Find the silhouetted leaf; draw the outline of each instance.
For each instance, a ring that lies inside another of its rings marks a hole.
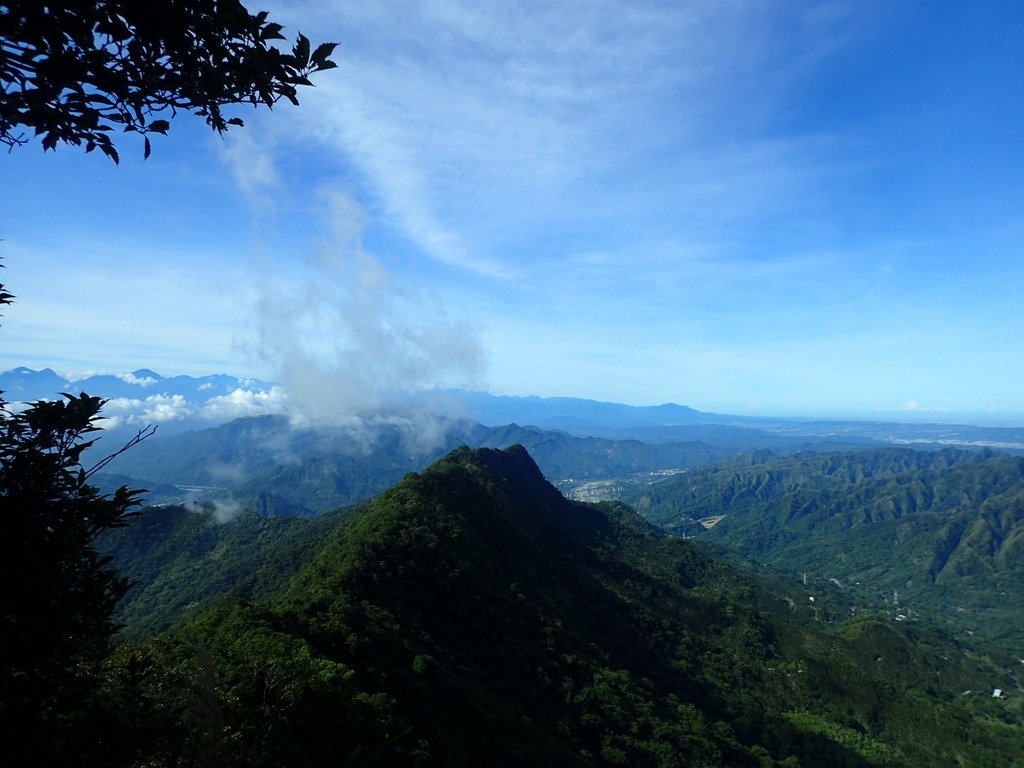
[[[39,4],[22,1],[3,13],[3,47],[19,51],[18,57],[0,56],[0,82],[6,83],[0,94],[0,142],[12,147],[25,143],[26,130],[42,137],[43,149],[52,150],[60,143],[102,148],[115,163],[117,156],[97,141],[97,133],[119,124],[125,133],[167,132],[168,120],[147,121],[148,117],[168,110],[195,113],[218,133],[243,122],[222,118],[221,105],[248,103],[271,107],[281,97],[297,105],[296,85],[307,86],[309,72],[330,68],[326,58],[334,44],[317,46],[315,63],[310,64],[310,40],[300,33],[289,55],[270,43],[283,38],[281,25],[267,21],[267,13],[250,14],[238,1],[190,0],[161,4],[156,12],[143,3],[116,2]],[[153,145],[144,141],[144,156],[149,156]]]
[[[329,57],[337,47],[337,43],[323,43],[318,46],[311,56],[311,61],[315,68],[319,70],[330,68],[329,64],[336,66],[333,62],[329,62]]]
[[[293,53],[298,60],[299,67],[305,68],[309,64],[310,50],[310,41],[303,35],[300,32],[297,37],[297,41],[293,49]]]

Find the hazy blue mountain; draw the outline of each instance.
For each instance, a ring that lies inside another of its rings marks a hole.
[[[568,398],[515,397],[451,390],[443,394],[462,408],[468,416],[486,425],[493,426],[512,422],[562,430],[578,435],[641,440],[647,442],[699,440],[738,450],[765,447],[787,452],[808,448],[816,450],[850,450],[883,442],[929,449],[950,446],[990,447],[1009,452],[1024,452],[1024,427],[980,426],[965,424],[764,417],[744,416],[704,412],[676,404],[641,407]]]
[[[516,443],[525,445],[534,455],[548,479],[567,489],[587,480],[628,478],[657,471],[680,470],[728,455],[732,451],[699,442],[642,443],[638,441],[577,437],[561,432],[514,425],[489,428],[468,420],[441,419],[419,420],[407,423],[355,421],[343,427],[297,428],[281,415],[239,419],[217,427],[149,439],[117,458],[106,469],[117,478],[98,477],[105,489],[122,484],[126,476],[133,480],[128,484],[150,488],[149,502],[181,502],[186,499],[229,500],[265,515],[306,515],[317,514],[368,498],[400,480],[407,472],[420,470],[459,445],[503,447]]]
[[[14,402],[28,402],[40,399],[51,399],[58,393],[62,391],[68,391],[70,384],[67,379],[48,368],[39,371],[23,367],[21,367],[0,373],[0,388],[4,393],[6,400]]]
[[[268,391],[273,386],[266,382],[220,374],[199,377],[183,376],[165,377],[149,369],[141,369],[121,374],[96,374],[71,380],[49,369],[37,370],[20,367],[0,373],[0,390],[4,391],[6,400],[14,402],[56,398],[61,392],[85,393],[106,398],[120,398],[143,399],[157,395],[171,397],[179,395],[194,403],[201,404],[214,398],[226,395],[241,387],[255,391]]]
[[[427,397],[436,400],[438,396],[447,397],[464,409],[468,417],[489,426],[511,423],[522,423],[548,428],[565,428],[567,424],[584,428],[592,424],[607,427],[643,424],[670,425],[720,423],[724,417],[701,412],[689,407],[670,403],[656,406],[639,407],[615,403],[567,397],[544,398],[535,396],[523,397],[494,395],[486,393],[461,390],[448,390],[438,393],[429,393]]]
[[[420,414],[436,414],[451,419],[468,419],[492,428],[513,423],[563,431],[579,437],[601,437],[618,440],[631,439],[647,442],[702,442],[734,452],[764,447],[791,454],[800,450],[847,450],[885,442],[927,448],[950,446],[990,447],[1009,452],[1024,452],[1024,427],[999,427],[945,424],[754,417],[702,412],[684,405],[635,406],[567,397],[550,398],[502,396],[462,389],[416,393],[390,393],[388,399]],[[0,374],[0,388],[10,402],[57,397],[61,391],[82,392],[115,400],[106,413],[119,428],[119,439],[128,428],[156,422],[165,435],[227,422],[236,417],[286,412],[284,392],[268,382],[225,375],[164,377],[146,368],[127,373],[95,375],[72,382],[48,369],[37,371],[22,367]]]

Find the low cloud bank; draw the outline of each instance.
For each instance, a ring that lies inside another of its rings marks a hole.
[[[183,506],[189,511],[195,513],[210,513],[214,522],[221,524],[229,523],[240,515],[245,509],[242,504],[233,499],[220,499],[204,502],[200,502],[190,498],[184,502]]]
[[[106,400],[101,425],[106,431],[135,430],[154,424],[162,435],[217,426],[240,418],[272,416],[284,417],[293,430],[282,429],[282,421],[250,425],[250,439],[259,443],[264,449],[273,448],[275,464],[292,462],[289,432],[305,431],[307,440],[322,440],[331,451],[362,455],[372,450],[385,433],[393,440],[397,431],[403,447],[412,453],[427,452],[443,442],[453,421],[463,414],[444,398],[385,391],[356,376],[356,383],[323,366],[302,378],[297,368],[289,371],[300,393],[297,397],[283,385],[219,374],[197,378],[182,376],[166,378],[155,372],[92,374],[75,382],[51,371],[36,371],[25,368],[0,373],[0,385],[11,398],[8,408],[15,411],[23,401],[59,399],[61,391],[77,392],[83,389]],[[232,467],[222,467],[217,472],[230,475]]]
[[[244,417],[287,414],[289,398],[281,386],[272,386],[265,389],[236,388],[225,395],[214,396],[207,399],[188,399],[184,395],[161,393],[142,398],[129,398],[121,397],[109,399],[103,408],[104,426],[108,428],[143,426],[149,424],[164,425],[182,421],[197,422],[196,426],[211,426]]]
[[[187,401],[183,395],[156,394],[143,399],[129,398],[112,398],[104,405],[103,414],[106,420],[104,424],[107,428],[148,424],[157,424],[181,420],[194,415],[197,407],[194,403]]]

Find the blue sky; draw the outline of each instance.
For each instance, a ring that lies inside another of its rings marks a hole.
[[[266,7],[293,32],[339,42],[338,69],[319,75],[299,107],[241,113],[248,125],[220,140],[196,118],[181,115],[147,161],[130,137],[121,142],[122,166],[69,147],[45,154],[34,144],[0,158],[0,238],[7,285],[19,298],[3,320],[0,366],[50,366],[64,373],[149,367],[166,375],[226,372],[281,381],[293,388],[363,403],[381,388],[467,386],[507,394],[565,395],[648,405],[670,401],[718,412],[936,419],[972,414],[1016,420],[1023,412],[1024,278],[1024,4],[1017,2],[681,2],[405,3],[382,0],[372,3],[272,3]]]

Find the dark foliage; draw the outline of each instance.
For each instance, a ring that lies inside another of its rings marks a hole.
[[[43,149],[54,149],[61,143],[85,146],[87,153],[98,148],[117,163],[119,158],[112,135],[117,131],[143,134],[145,157],[150,153],[149,133],[166,133],[178,111],[193,112],[219,133],[244,123],[240,118],[223,114],[224,107],[236,104],[271,107],[283,98],[296,105],[298,87],[310,85],[309,74],[337,66],[328,58],[337,44],[323,43],[312,50],[310,41],[300,33],[290,52],[276,47],[275,42],[284,39],[281,26],[269,21],[266,12],[252,14],[237,0],[189,0],[146,2],[131,0],[65,0],[61,2],[10,0],[0,4],[0,141],[10,147],[27,143],[26,131],[41,138]]]
[[[89,484],[87,471],[80,463],[81,453],[90,445],[102,400],[82,394],[54,402],[40,401],[15,414],[0,406],[0,494],[5,550],[0,565],[0,722],[18,736],[16,742],[43,756],[49,749],[58,754],[78,738],[77,730],[88,718],[98,686],[97,670],[110,648],[109,640],[116,629],[111,614],[127,587],[127,582],[107,566],[109,558],[101,556],[92,544],[103,530],[125,525],[138,501],[135,493],[124,486],[108,497]]]

